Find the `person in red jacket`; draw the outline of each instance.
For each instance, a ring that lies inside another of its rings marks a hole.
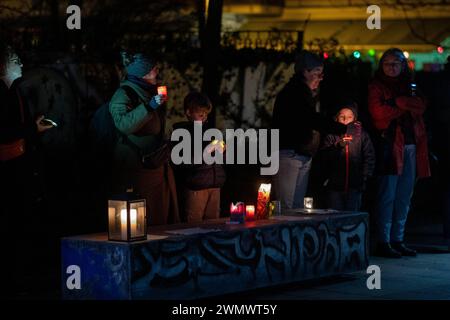
[[[404,231],[416,178],[430,177],[430,168],[428,158],[427,136],[424,121],[422,116],[426,108],[426,101],[416,90],[407,64],[407,60],[400,49],[393,48],[386,51],[380,60],[379,67],[373,80],[369,85],[369,110],[374,126],[378,133],[376,145],[377,157],[377,171],[379,175],[379,180],[376,211],[378,240],[377,255],[387,257],[398,258],[402,256],[415,256],[416,252],[404,245]]]

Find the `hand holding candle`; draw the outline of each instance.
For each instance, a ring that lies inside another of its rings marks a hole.
[[[220,140],[214,139],[207,147],[207,151],[208,153],[212,153],[214,151],[219,151],[222,155],[225,150],[225,142],[222,140],[218,141]]]
[[[159,86],[158,85],[157,90],[158,95],[161,95],[164,102],[167,101],[168,97],[167,92],[167,87],[165,86]]]

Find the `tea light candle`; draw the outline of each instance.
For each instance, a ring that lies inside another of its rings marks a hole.
[[[135,236],[136,235],[137,225],[137,210],[135,209],[131,209],[130,212],[130,229],[131,237]],[[122,239],[127,239],[127,210],[122,208],[121,213],[121,233]]]
[[[312,209],[313,207],[313,198],[311,197],[305,197],[304,200],[304,207],[307,209]]]
[[[255,206],[253,205],[247,205],[246,208],[246,214],[245,219],[248,221],[254,221],[255,219]]]

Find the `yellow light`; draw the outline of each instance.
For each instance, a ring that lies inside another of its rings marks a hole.
[[[205,17],[206,21],[208,17],[209,1],[210,0],[205,0]]]
[[[408,58],[409,60],[409,56],[410,56],[408,51],[404,51],[403,53],[407,60]]]

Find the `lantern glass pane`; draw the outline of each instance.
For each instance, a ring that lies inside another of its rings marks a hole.
[[[127,208],[127,201],[109,200],[108,203],[108,212],[109,234],[109,239],[114,240],[127,240],[126,212]]]
[[[145,212],[146,206],[145,201],[136,201],[138,202],[134,202],[130,203],[130,216],[131,238],[140,237],[146,236],[146,219]]]

